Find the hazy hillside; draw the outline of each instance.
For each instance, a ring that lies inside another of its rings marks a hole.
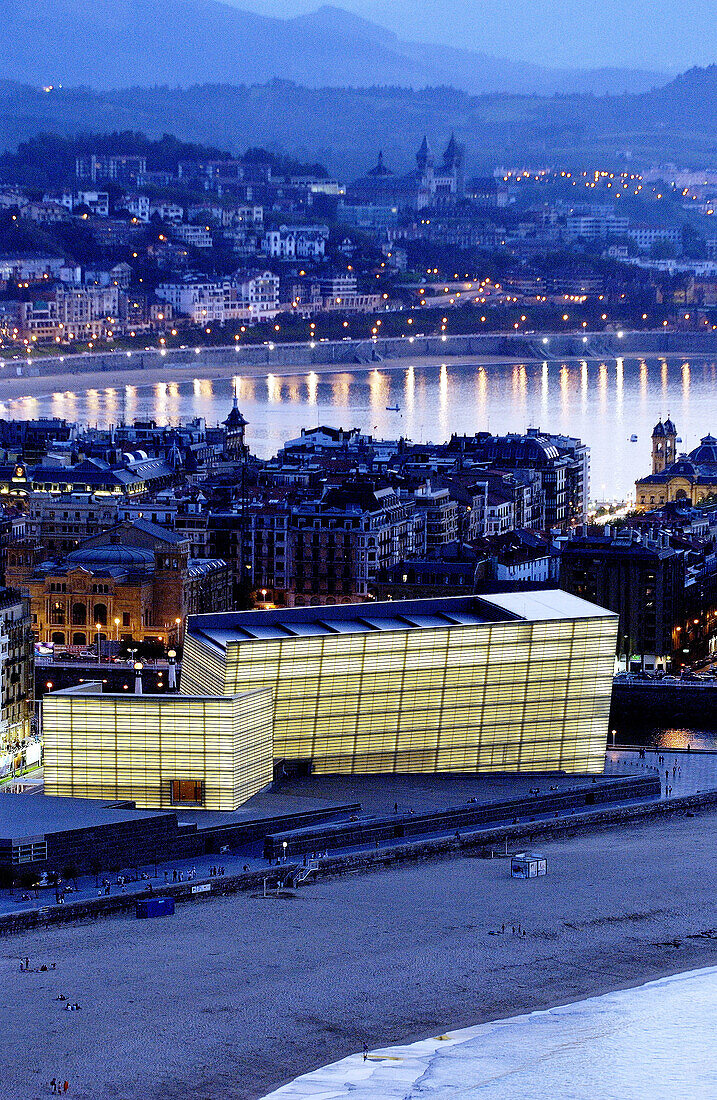
[[[0,84],[0,148],[14,148],[20,140],[46,131],[59,134],[138,130],[156,138],[169,131],[179,138],[239,151],[256,144],[309,161],[321,160],[342,177],[360,174],[382,147],[389,165],[400,169],[411,159],[425,131],[437,147],[454,130],[466,147],[471,172],[500,163],[565,163],[581,166],[640,164],[647,161],[702,165],[717,162],[717,67],[691,70],[664,88],[635,96],[473,96],[445,87],[416,92],[393,88],[350,89],[342,88],[313,89],[278,81],[258,86],[203,85],[184,89],[129,89],[99,93],[84,89],[63,89],[46,93],[20,85]]]
[[[87,85],[102,89],[124,87],[130,84],[188,86],[199,83],[255,84],[283,77],[313,87],[391,85],[414,88],[447,84],[471,92],[603,92],[640,91],[664,82],[662,74],[639,71],[603,70],[588,72],[544,69],[535,65],[507,61],[463,49],[404,42],[387,30],[335,7],[322,7],[313,14],[286,20],[266,17],[211,0],[0,0],[3,30],[0,78],[36,85]]]

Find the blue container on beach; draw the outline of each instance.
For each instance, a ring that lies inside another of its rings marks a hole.
[[[175,911],[175,902],[173,897],[152,897],[136,901],[136,918],[149,918],[173,915]]]

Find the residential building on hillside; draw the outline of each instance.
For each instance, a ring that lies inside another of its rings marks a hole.
[[[93,183],[103,180],[112,180],[120,182],[128,182],[147,172],[146,156],[138,155],[112,154],[93,154],[76,158],[76,176],[78,180],[88,180]]]

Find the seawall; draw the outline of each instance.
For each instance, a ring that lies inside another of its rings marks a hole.
[[[675,799],[647,802],[636,805],[606,808],[573,815],[566,818],[498,827],[472,832],[458,839],[454,837],[424,838],[408,843],[347,855],[338,854],[321,860],[311,882],[348,873],[365,873],[397,864],[484,854],[488,857],[497,849],[497,854],[528,841],[538,842],[619,825],[643,824],[655,819],[673,815],[691,817],[701,810],[711,810],[717,803],[717,789]],[[137,900],[151,896],[150,890],[139,893],[92,899],[0,916],[0,937],[56,924],[81,922],[133,911]],[[162,884],[153,892],[153,896],[173,896],[177,902],[204,900],[248,890],[263,891],[265,882],[269,891],[291,884],[301,866],[287,864],[280,867],[211,879],[209,892],[197,892],[198,881],[174,885]]]
[[[286,372],[288,368],[377,365],[383,361],[429,357],[463,357],[481,359],[535,360],[552,359],[600,359],[624,356],[717,355],[717,332],[668,332],[659,331],[626,331],[621,334],[604,332],[580,334],[547,333],[538,335],[481,333],[461,335],[441,335],[298,343],[235,344],[197,348],[94,352],[36,358],[0,359],[0,380],[21,377],[30,378],[128,371],[157,370],[173,367],[225,370],[233,363],[239,369],[273,369]]]

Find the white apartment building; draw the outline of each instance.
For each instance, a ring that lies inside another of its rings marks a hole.
[[[170,303],[176,312],[187,315],[195,325],[234,320],[260,321],[273,318],[279,310],[279,277],[268,271],[245,273],[231,281],[195,280],[160,284],[157,288],[157,297]]]
[[[566,225],[566,234],[569,239],[574,240],[580,239],[591,240],[603,239],[612,236],[621,236],[627,233],[629,225],[629,218],[608,213],[606,214],[588,214],[568,215]]]
[[[228,281],[218,282],[207,280],[160,284],[157,288],[157,297],[171,304],[175,312],[186,315],[196,324],[204,324],[212,322],[220,322],[232,319],[243,319],[249,316],[243,310],[235,287]]]
[[[656,243],[667,243],[679,250],[682,246],[682,233],[680,228],[659,228],[641,225],[630,226],[627,232],[627,236],[634,240],[640,251],[649,252]]]
[[[250,319],[255,321],[270,320],[279,312],[279,277],[269,270],[243,274],[237,285],[243,305],[248,309]]]
[[[60,195],[47,194],[43,195],[43,202],[57,203],[72,212],[79,206],[83,205],[88,207],[94,215],[105,217],[109,216],[109,195],[107,191],[85,190],[72,192],[66,190]]]
[[[122,201],[125,207],[135,219],[144,223],[148,223],[150,219],[150,201],[149,196],[142,194],[133,194],[131,195],[125,195]]]
[[[486,534],[490,536],[501,535],[513,529],[515,525],[514,518],[514,502],[507,494],[489,490],[488,494],[486,512]]]
[[[191,247],[200,248],[211,248],[213,245],[213,236],[208,226],[203,226],[179,224],[174,226],[172,233],[173,238]]]
[[[276,230],[268,231],[264,236],[262,243],[262,249],[269,257],[282,259],[316,259],[324,256],[326,243],[329,235],[328,226],[292,226],[282,225]]]
[[[174,202],[166,201],[150,204],[149,214],[150,218],[155,215],[162,221],[171,224],[176,225],[181,222],[184,215],[184,208]]]
[[[262,205],[243,204],[238,206],[226,209],[223,212],[222,222],[224,226],[254,226],[259,227],[263,225],[264,217],[264,210]]]
[[[64,258],[52,256],[27,256],[11,254],[0,255],[0,281],[29,282],[36,282],[52,279],[59,279],[65,282],[78,282],[80,277],[80,268],[69,264]]]
[[[39,343],[50,340],[62,342],[80,339],[95,339],[108,337],[115,329],[119,314],[119,290],[117,286],[98,287],[94,286],[81,287],[59,286],[42,298],[20,303],[17,321],[20,338]]]

